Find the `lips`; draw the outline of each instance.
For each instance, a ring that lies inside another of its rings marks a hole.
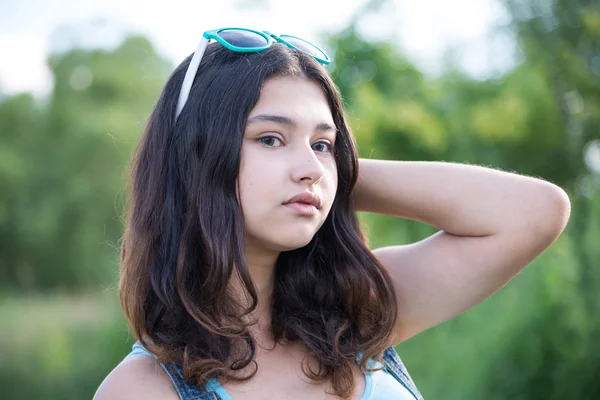
[[[293,197],[285,202],[284,204],[299,203],[312,205],[318,209],[322,208],[321,207],[321,200],[319,196],[311,192],[305,192],[298,194]]]

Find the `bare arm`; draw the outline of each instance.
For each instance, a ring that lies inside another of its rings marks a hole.
[[[394,331],[395,344],[457,315],[477,304],[498,290],[548,247],[562,233],[570,214],[570,202],[565,192],[557,186],[542,180],[477,166],[438,162],[408,162],[360,159],[359,179],[354,194],[358,210],[391,215],[420,221],[438,228],[439,232],[417,243],[387,247],[374,250],[375,254],[392,275],[398,298],[398,317]]]

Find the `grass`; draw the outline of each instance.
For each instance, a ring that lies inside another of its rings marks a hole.
[[[74,295],[62,294],[27,296],[9,296],[5,294],[0,298],[0,355],[0,383],[3,399],[27,399],[31,398],[58,399],[70,399],[91,398],[104,377],[129,351],[132,341],[114,291]]]

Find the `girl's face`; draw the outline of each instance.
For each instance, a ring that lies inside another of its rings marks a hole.
[[[259,100],[248,117],[243,140],[239,178],[239,199],[244,215],[247,244],[253,248],[274,251],[288,251],[307,245],[324,222],[331,208],[337,190],[337,172],[333,151],[336,138],[336,130],[326,96],[318,84],[305,79],[292,77],[275,77],[265,81]],[[309,191],[320,198],[320,207],[304,206],[300,204],[286,204],[293,196]]]

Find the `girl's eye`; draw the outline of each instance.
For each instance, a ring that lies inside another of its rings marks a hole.
[[[259,142],[269,147],[279,147],[281,144],[281,140],[273,136],[266,136],[258,139]]]
[[[319,152],[331,152],[333,147],[330,143],[323,141],[313,144],[315,145],[312,146],[316,146],[320,148]]]
[[[282,147],[282,140],[274,136],[265,136],[258,139],[260,143],[268,147]],[[333,145],[328,142],[324,141],[319,141],[321,142],[317,142],[312,146],[314,150],[324,153],[332,151]]]

